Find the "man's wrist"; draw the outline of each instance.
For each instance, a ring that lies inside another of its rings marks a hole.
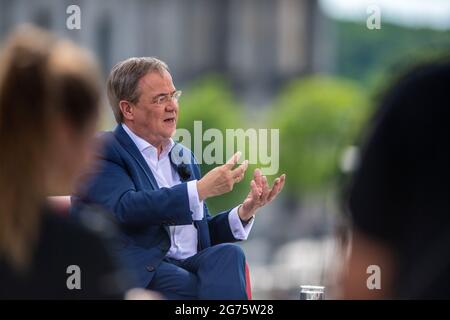
[[[200,201],[202,201],[206,200],[207,196],[206,194],[206,190],[203,189],[203,183],[201,183],[201,180],[198,180],[197,183],[197,190],[198,196]]]
[[[241,204],[238,208],[237,213],[240,220],[243,225],[244,226],[248,224],[254,217],[254,215],[250,215],[250,217],[247,216],[249,215],[245,215],[242,212],[242,209],[243,205]],[[244,216],[243,218],[243,214]]]

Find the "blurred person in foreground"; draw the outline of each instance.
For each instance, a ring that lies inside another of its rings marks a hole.
[[[90,163],[91,140],[95,131],[99,111],[100,89],[97,66],[88,53],[68,41],[60,40],[43,30],[30,26],[22,26],[10,35],[2,49],[0,59],[0,143],[2,150],[0,161],[0,299],[60,299],[83,298],[122,298],[120,286],[115,280],[116,267],[102,241],[93,233],[57,215],[46,200],[48,195],[62,195],[71,193],[74,180],[82,169]],[[78,266],[80,279],[69,278]]]
[[[105,148],[99,155],[98,163],[85,179],[74,201],[73,214],[77,216],[79,205],[86,203],[95,203],[103,206],[111,212],[120,226],[122,247],[117,249],[117,255],[128,262],[128,270],[135,275],[137,286],[159,292],[169,299],[248,299],[245,272],[245,257],[240,247],[230,243],[246,239],[253,224],[253,218],[258,209],[275,199],[285,183],[285,175],[275,179],[273,186],[269,186],[266,177],[257,169],[252,180],[249,193],[240,205],[214,216],[209,215],[205,200],[231,191],[234,184],[242,181],[247,165],[247,161],[236,167],[240,155],[236,154],[225,164],[217,167],[201,177],[200,169],[191,151],[171,139],[175,133],[179,110],[178,100],[181,94],[174,86],[168,67],[163,61],[152,57],[129,58],[114,66],[108,79],[108,97],[118,125],[114,131],[105,133],[103,137]]]
[[[430,298],[449,299],[450,295],[450,101],[450,63],[436,63],[415,69],[402,78],[387,94],[376,116],[372,132],[364,149],[350,189],[348,203],[353,223],[352,249],[344,282],[344,297],[350,299],[380,298],[385,299],[426,299]],[[369,290],[377,278],[367,279],[377,271],[372,267],[368,270],[369,266],[379,267],[380,287]]]

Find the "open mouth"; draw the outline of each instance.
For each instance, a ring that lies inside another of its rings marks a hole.
[[[173,118],[169,118],[164,120],[165,123],[175,123],[176,120],[174,116]]]

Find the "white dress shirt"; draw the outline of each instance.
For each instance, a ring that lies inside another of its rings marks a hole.
[[[158,159],[157,149],[149,143],[135,134],[125,124],[121,124],[123,128],[134,142],[151,170],[156,180],[159,187],[171,187],[181,183],[179,175],[170,163],[169,152],[175,143],[171,138],[164,147]],[[180,260],[190,257],[197,253],[197,249],[198,239],[197,230],[193,224],[187,225],[170,226],[171,246],[166,256],[172,258]],[[202,219],[204,215],[203,208],[203,201],[199,200],[197,188],[197,180],[187,181],[187,186],[190,210],[194,221]],[[235,207],[229,213],[228,218],[231,230],[235,238],[241,240],[246,240],[253,225],[254,219],[244,226],[243,225],[237,213],[239,207]]]

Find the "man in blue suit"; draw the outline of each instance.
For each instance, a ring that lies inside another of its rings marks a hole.
[[[107,209],[119,226],[117,254],[137,280],[137,286],[157,291],[170,299],[246,299],[245,276],[245,257],[241,249],[230,243],[248,238],[257,209],[273,200],[282,189],[285,179],[285,174],[276,179],[271,189],[268,185],[267,180],[257,168],[248,196],[241,205],[212,217],[205,203],[206,199],[231,191],[234,184],[242,180],[247,166],[247,160],[235,168],[239,159],[239,153],[235,154],[228,162],[215,168],[202,177],[191,151],[173,141],[178,115],[178,102],[181,92],[176,90],[167,66],[164,62],[152,57],[126,59],[114,66],[108,80],[108,97],[118,125],[114,131],[105,133],[101,136],[103,148],[94,169],[88,174],[73,200],[72,214],[78,216],[84,204],[97,204]]]

